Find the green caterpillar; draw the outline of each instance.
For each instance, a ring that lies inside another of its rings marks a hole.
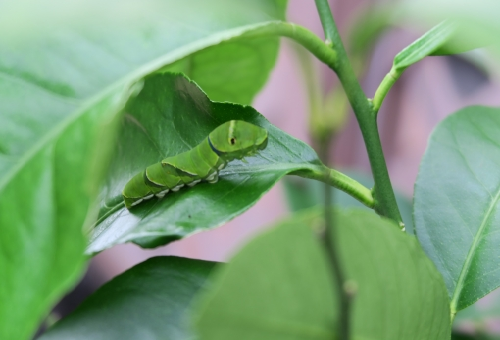
[[[160,162],[150,166],[130,179],[127,183],[122,193],[126,207],[130,208],[144,201],[155,197],[162,198],[170,191],[177,191],[185,185],[191,187],[202,181],[217,183],[219,171],[225,167],[227,163],[235,159],[243,159],[243,157],[253,155],[267,146],[268,133],[265,129],[244,121],[236,120],[231,120],[217,127],[198,145],[190,150],[174,156],[166,158]]]

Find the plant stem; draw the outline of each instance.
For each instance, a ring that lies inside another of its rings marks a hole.
[[[338,331],[339,339],[344,340],[349,340],[351,331],[350,323],[351,297],[349,293],[344,288],[346,282],[339,252],[336,229],[335,220],[333,214],[333,192],[330,187],[326,184],[330,177],[327,171],[324,177],[325,184],[324,187],[324,214],[325,228],[323,237],[323,241],[328,261],[330,262],[333,276],[333,281],[335,285],[339,299],[339,310]],[[318,145],[320,157],[325,164],[328,164],[330,138],[326,138],[321,140]]]
[[[242,36],[246,38],[256,38],[275,35],[276,36],[288,37],[304,47],[321,61],[329,66],[334,65],[337,59],[336,52],[332,49],[325,45],[324,41],[322,40],[312,32],[302,26],[286,22],[279,21],[270,23],[257,27]]]
[[[290,38],[304,47],[334,71],[338,76],[358,121],[368,153],[376,188],[374,195],[375,203],[374,208],[378,214],[394,220],[402,227],[403,225],[388,173],[376,123],[376,115],[372,105],[362,90],[351,66],[330,12],[323,9],[328,7],[326,0],[316,0],[321,10],[322,21],[329,23],[327,27],[333,31],[327,34],[332,38],[332,45],[327,44],[306,28],[286,22],[275,22],[256,27],[242,36],[246,37],[281,36]]]
[[[395,221],[404,227],[389,177],[377,127],[375,113],[372,105],[362,90],[348,59],[345,49],[341,40],[328,4],[327,0],[315,0],[322,23],[324,23],[325,35],[331,39],[332,47],[336,53],[336,62],[328,65],[336,72],[354,111],[363,136],[374,178],[375,184],[375,211],[379,214]]]
[[[317,180],[334,187],[345,192],[369,208],[374,209],[375,203],[371,190],[367,188],[355,180],[336,170],[323,166],[319,166],[314,168],[299,171],[291,173],[293,175],[297,175],[301,177]]]
[[[335,36],[338,35],[337,29],[327,0],[315,0],[315,2],[320,18],[324,30],[325,40],[325,44],[330,47],[331,47],[334,41],[339,39]]]
[[[404,70],[404,69],[400,70],[396,69],[397,68],[392,67],[389,73],[386,75],[376,91],[373,100],[373,107],[375,118],[387,94],[394,84],[399,78]]]

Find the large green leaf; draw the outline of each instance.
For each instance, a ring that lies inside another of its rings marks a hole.
[[[422,246],[444,277],[451,300],[452,314],[468,306],[500,285],[500,273],[496,259],[500,256],[499,240],[500,198],[500,175],[498,170],[500,163],[500,109],[475,106],[461,110],[442,121],[434,131],[423,159],[415,187],[414,207],[415,229]]]
[[[3,127],[8,124],[12,129],[10,133],[1,137],[6,148],[3,159],[13,150],[27,148],[21,157],[11,157],[9,164],[4,163],[3,173],[0,178],[0,229],[2,236],[0,240],[0,276],[2,280],[0,291],[0,339],[28,339],[48,309],[56,302],[58,297],[78,279],[84,266],[85,259],[83,254],[87,241],[82,229],[86,218],[95,218],[94,214],[88,214],[93,205],[97,192],[97,185],[102,180],[104,173],[101,165],[107,164],[118,120],[114,117],[122,109],[129,94],[127,87],[113,89],[97,100],[90,103],[66,117],[64,110],[72,106],[70,100],[60,98],[42,89],[33,87],[11,89],[18,97],[34,95],[40,102],[39,112],[44,114],[43,118],[32,115],[33,111],[22,112],[22,108],[15,107],[0,119]],[[35,145],[10,144],[8,138],[18,141],[28,134],[43,130],[47,131]],[[61,108],[53,113],[49,110],[51,100],[59,101]],[[97,140],[103,143],[97,150]]]
[[[126,4],[120,5],[115,3],[116,8],[103,7],[110,12],[101,15],[108,15],[113,25],[104,26],[100,23],[95,24],[92,17],[69,27],[61,27],[53,33],[21,46],[1,45],[7,39],[0,39],[0,70],[3,74],[19,78],[65,96],[81,99],[100,92],[107,86],[125,77],[140,76],[165,68],[172,64],[187,63],[187,67],[181,68],[204,87],[205,91],[220,100],[249,102],[263,84],[274,64],[279,40],[274,36],[257,40],[239,39],[242,35],[268,23],[284,19],[286,0],[258,0],[250,2],[239,0],[188,0],[184,1],[166,0],[145,2],[143,6],[137,1],[131,1],[131,6],[135,5],[138,14],[128,20],[115,20],[114,16],[127,10]],[[93,10],[101,10],[101,5],[89,0],[89,6],[99,6]],[[245,44],[253,48],[249,51],[241,51]],[[232,91],[228,82],[239,92]],[[214,78],[213,70],[219,71]]]
[[[201,230],[218,226],[248,209],[283,176],[292,171],[322,167],[315,153],[309,146],[277,129],[251,107],[227,103],[214,103],[194,84],[181,75],[164,74],[147,77],[142,93],[128,103],[123,129],[103,194],[102,217],[94,230],[88,252],[97,252],[116,244],[133,241],[146,247],[157,246]],[[230,119],[241,119],[266,128],[269,134],[268,148],[247,159],[248,163],[233,161],[222,171],[219,181],[215,184],[204,183],[169,194],[162,200],[154,199],[140,204],[129,211],[123,207],[121,193],[127,181],[135,174],[166,157],[186,151],[200,143],[215,127]]]
[[[320,205],[324,205],[324,184],[321,182],[294,176],[284,177],[282,182],[284,186],[286,198],[290,210],[294,212]],[[395,194],[397,203],[402,216],[406,232],[410,234],[414,233],[413,228],[412,201],[402,194],[396,191]],[[333,202],[336,205],[346,208],[354,207],[358,208],[362,208],[369,211],[373,211],[348,194],[331,186]],[[349,170],[342,171],[342,172],[363,185],[368,188],[372,188],[374,184],[373,178],[355,171]]]
[[[88,339],[96,340],[129,339],[157,339],[184,340],[192,338],[187,311],[190,307],[193,297],[205,283],[214,265],[212,262],[175,257],[155,257],[133,267],[104,285],[86,300],[70,315],[56,324],[39,339],[42,340],[71,340]]]
[[[256,93],[263,87],[274,64],[278,48],[278,38],[267,38],[234,39],[200,51],[184,58],[159,70],[160,73],[169,72],[181,72],[197,82],[200,87],[206,92],[213,101],[226,101],[243,104],[250,104]]]
[[[320,208],[294,215],[271,230],[260,235],[241,250],[227,265],[216,272],[212,289],[207,294],[200,305],[196,323],[200,339],[256,339],[263,340],[336,339],[338,304],[332,281],[332,273],[325,258],[323,249],[315,232],[323,224]],[[393,223],[367,212],[354,210],[349,212],[336,211],[335,223],[342,264],[351,287],[356,287],[351,316],[353,339],[387,340],[414,339],[449,339],[450,329],[449,305],[446,290],[441,276],[425,255],[414,237],[402,233]]]
[[[94,190],[101,177],[98,172],[88,170],[98,164],[107,164],[106,152],[113,145],[114,129],[110,122],[120,110],[129,93],[128,85],[148,74],[202,50],[210,56],[219,55],[210,64],[211,69],[245,64],[252,65],[259,59],[260,67],[254,69],[252,79],[245,68],[232,69],[230,80],[239,93],[226,92],[227,85],[206,80],[213,75],[202,72],[205,64],[197,64],[193,75],[198,81],[206,83],[206,90],[218,98],[246,102],[250,101],[269,73],[276,55],[277,39],[260,39],[263,47],[233,59],[236,54],[226,53],[229,46],[245,33],[272,21],[283,19],[286,1],[198,0],[147,2],[134,12],[130,20],[114,20],[121,15],[128,2],[114,2],[113,6],[97,6],[97,1],[88,1],[100,18],[83,15],[76,22],[50,23],[58,8],[35,14],[52,28],[48,29],[16,15],[27,11],[17,12],[2,2],[0,52],[0,212],[0,276],[2,280],[0,291],[0,338],[17,339],[29,338],[39,321],[58,297],[76,281],[83,268],[82,248],[86,242],[81,231]],[[100,156],[92,156],[91,148],[98,137]],[[222,53],[216,53],[217,45],[222,42]],[[25,28],[20,30],[12,29],[16,24]],[[201,61],[209,60],[201,53]],[[49,1],[52,6],[58,1]]]

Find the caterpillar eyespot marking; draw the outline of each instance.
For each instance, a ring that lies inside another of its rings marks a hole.
[[[253,124],[239,120],[231,120],[217,127],[199,144],[190,150],[174,156],[166,158],[160,162],[150,166],[130,179],[125,186],[122,193],[125,205],[128,209],[139,204],[145,200],[155,197],[162,198],[170,191],[176,192],[185,186],[191,187],[203,181],[210,183],[217,183],[219,178],[218,172],[224,168],[228,162],[248,156],[253,155],[266,148],[268,139],[268,131]]]

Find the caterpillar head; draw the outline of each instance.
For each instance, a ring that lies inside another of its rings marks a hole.
[[[231,120],[219,126],[209,135],[209,139],[214,151],[226,160],[239,159],[254,154],[259,150],[263,150],[267,145],[268,134],[266,130],[253,124],[239,120]]]

